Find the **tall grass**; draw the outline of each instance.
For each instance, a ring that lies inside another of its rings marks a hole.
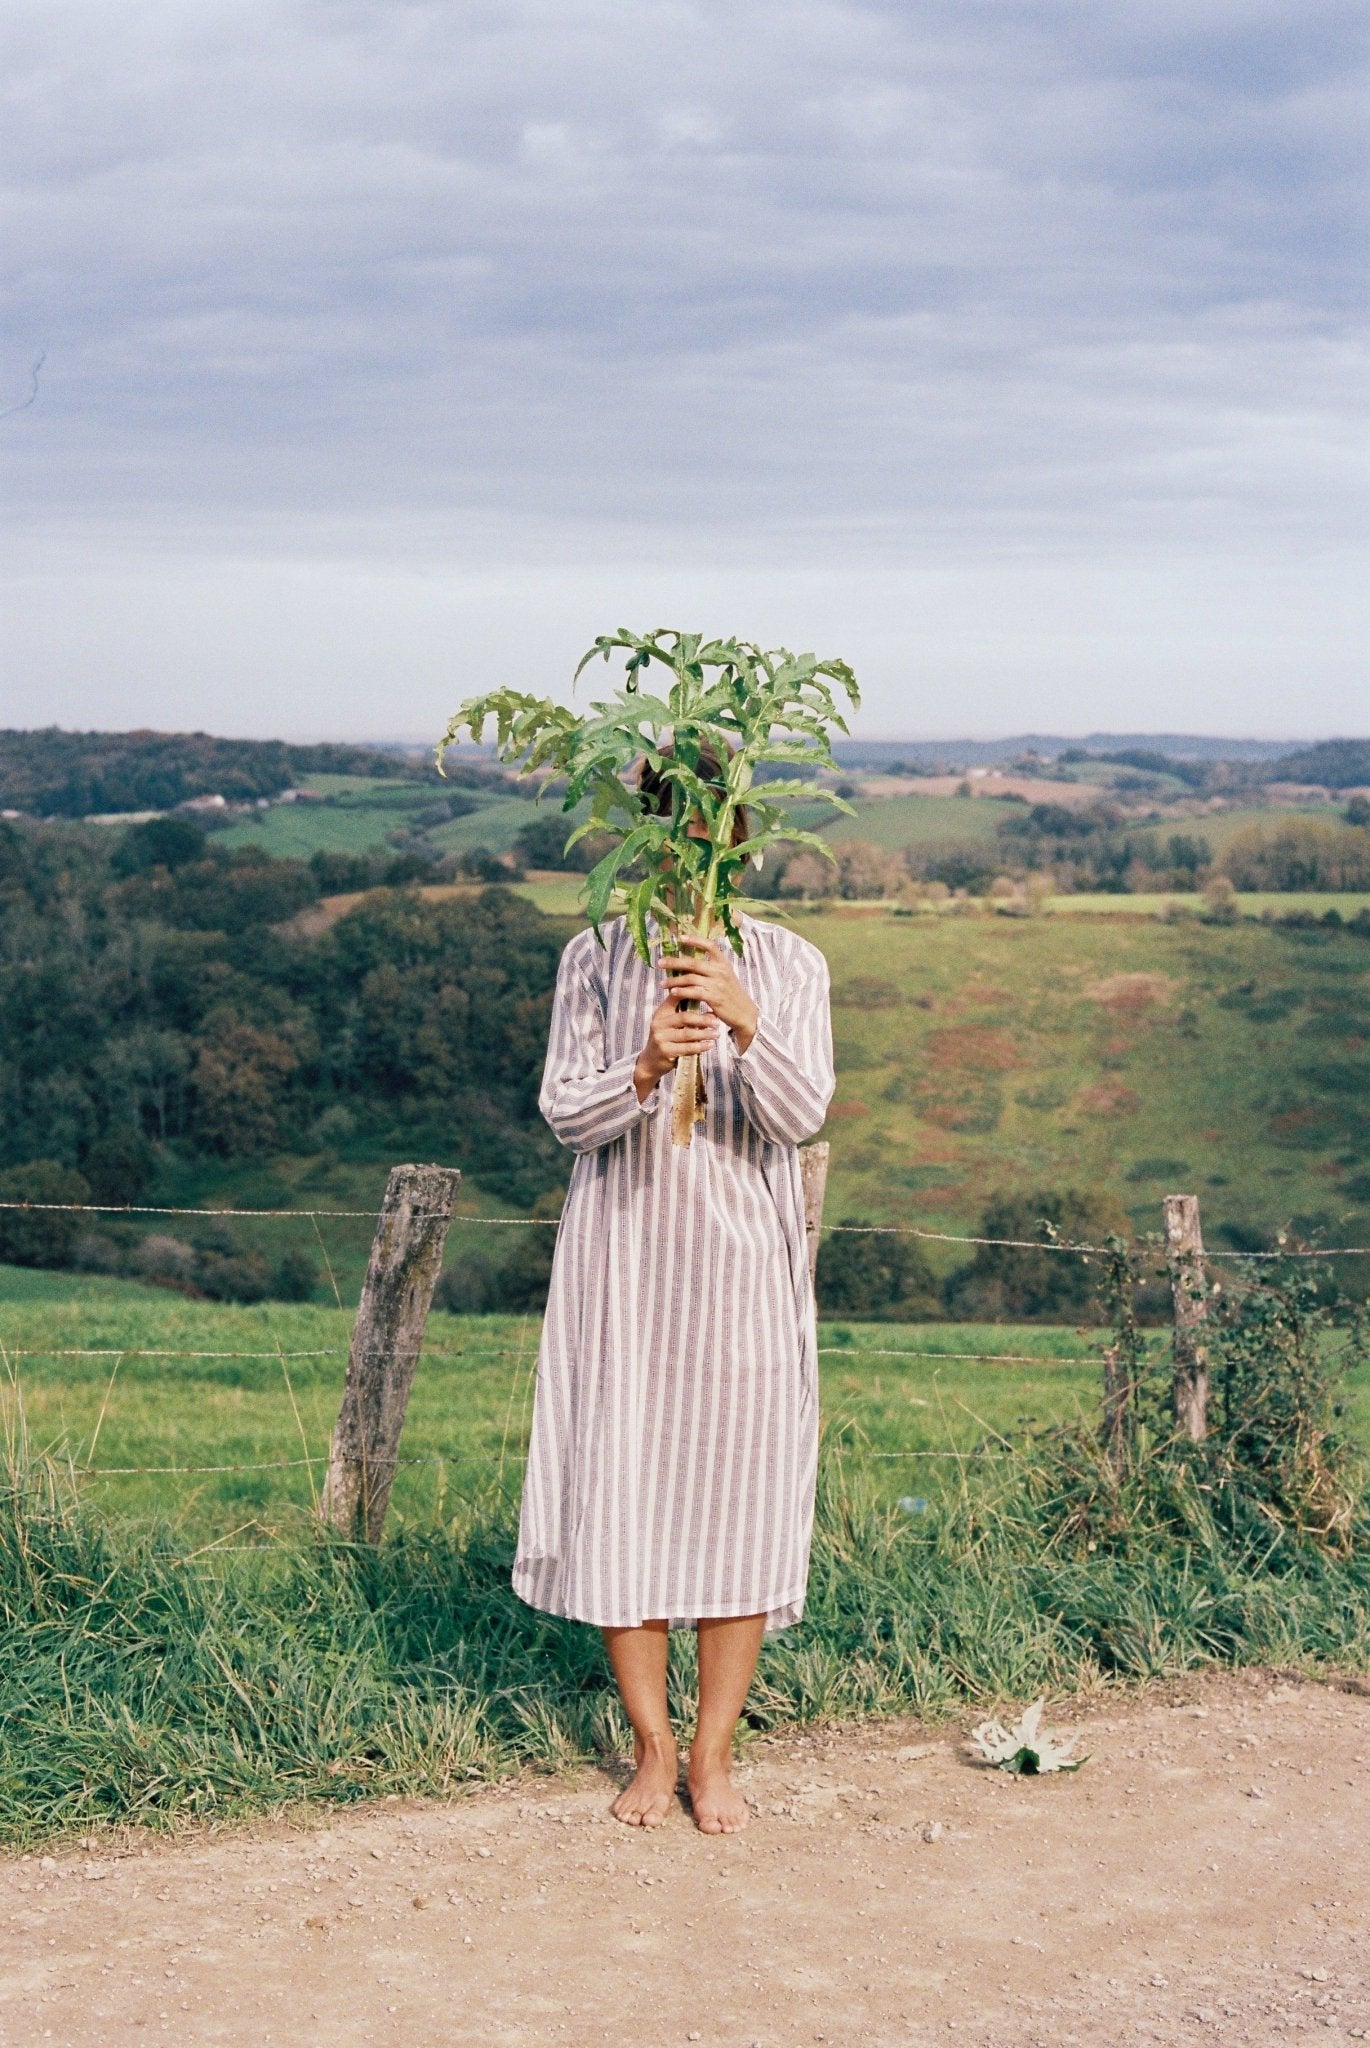
[[[514,1536],[513,1502],[491,1494],[446,1526],[406,1532],[374,1551],[309,1534],[247,1556],[191,1555],[173,1528],[112,1522],[82,1499],[72,1472],[29,1451],[20,1425],[11,1431],[0,1496],[0,1838],[16,1843],[119,1821],[166,1827],[188,1816],[248,1814],[291,1802],[347,1803],[382,1792],[438,1794],[529,1765],[550,1769],[625,1751],[627,1735],[596,1630],[533,1612],[509,1586]],[[1370,1660],[1370,1549],[1363,1507],[1349,1556],[1296,1536],[1233,1533],[1193,1494],[1183,1535],[1161,1543],[1144,1517],[1135,1543],[1120,1529],[1106,1549],[1044,1514],[1040,1451],[1005,1459],[912,1515],[878,1497],[875,1480],[824,1444],[806,1619],[766,1641],[749,1716],[751,1724],[912,1711],[934,1719],[1016,1698],[1235,1662],[1364,1667]],[[684,1630],[671,1642],[673,1708],[683,1720],[693,1707],[693,1639]]]

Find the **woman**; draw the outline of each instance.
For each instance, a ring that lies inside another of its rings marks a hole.
[[[572,938],[560,961],[540,1108],[559,1139],[577,1153],[558,1237],[542,1339],[513,1585],[531,1606],[599,1625],[635,1737],[636,1773],[612,1809],[625,1824],[659,1826],[677,1793],[677,1755],[666,1695],[668,1629],[694,1625],[698,1635],[699,1711],[687,1767],[691,1809],[701,1831],[733,1833],[746,1824],[747,1805],[730,1780],[733,1738],[765,1632],[797,1623],[803,1612],[812,1525],[818,1422],[816,1343],[796,1145],[821,1127],[833,1089],[827,965],[819,950],[790,929],[742,915],[743,954],[736,962],[723,942],[685,939],[681,956],[642,961],[621,918]],[[670,1142],[670,1079],[678,1058],[699,1053],[706,1113],[687,1148]]]

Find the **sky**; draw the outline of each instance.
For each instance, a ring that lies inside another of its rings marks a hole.
[[[601,629],[679,625],[850,658],[864,685],[859,735],[910,738],[1102,729],[1313,737],[1367,731],[1366,14],[1353,0],[360,0],[9,0],[0,27],[0,504],[0,724],[170,728],[307,738],[431,738],[461,698],[499,679],[564,697],[576,659]]]

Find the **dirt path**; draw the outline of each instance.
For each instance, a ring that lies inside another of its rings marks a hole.
[[[969,1766],[955,1738],[905,1722],[781,1737],[752,1747],[744,1781],[758,1815],[741,1838],[701,1838],[683,1811],[645,1837],[608,1817],[609,1779],[588,1771],[576,1785],[529,1778],[445,1804],[385,1803],[315,1826],[266,1826],[147,1848],[134,1841],[0,1863],[4,1955],[0,2039],[6,2048],[117,2048],[153,2042],[333,2048],[545,2042],[630,2048],[787,2048],[787,2044],[908,2048],[957,2039],[985,2048],[1160,2042],[1307,2043],[1370,2039],[1370,1696],[1247,1674],[1194,1680],[1077,1713],[1093,1758],[1078,1776],[1024,1782]]]

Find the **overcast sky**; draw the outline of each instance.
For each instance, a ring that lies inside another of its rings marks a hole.
[[[295,736],[422,737],[493,674],[559,692],[584,645],[603,627],[678,623],[852,657],[867,689],[859,732],[904,737],[1101,728],[1312,736],[1366,730],[1366,10],[1356,0],[286,0],[9,0],[0,29],[4,187],[0,450],[7,532],[0,575],[0,723],[170,727]]]

